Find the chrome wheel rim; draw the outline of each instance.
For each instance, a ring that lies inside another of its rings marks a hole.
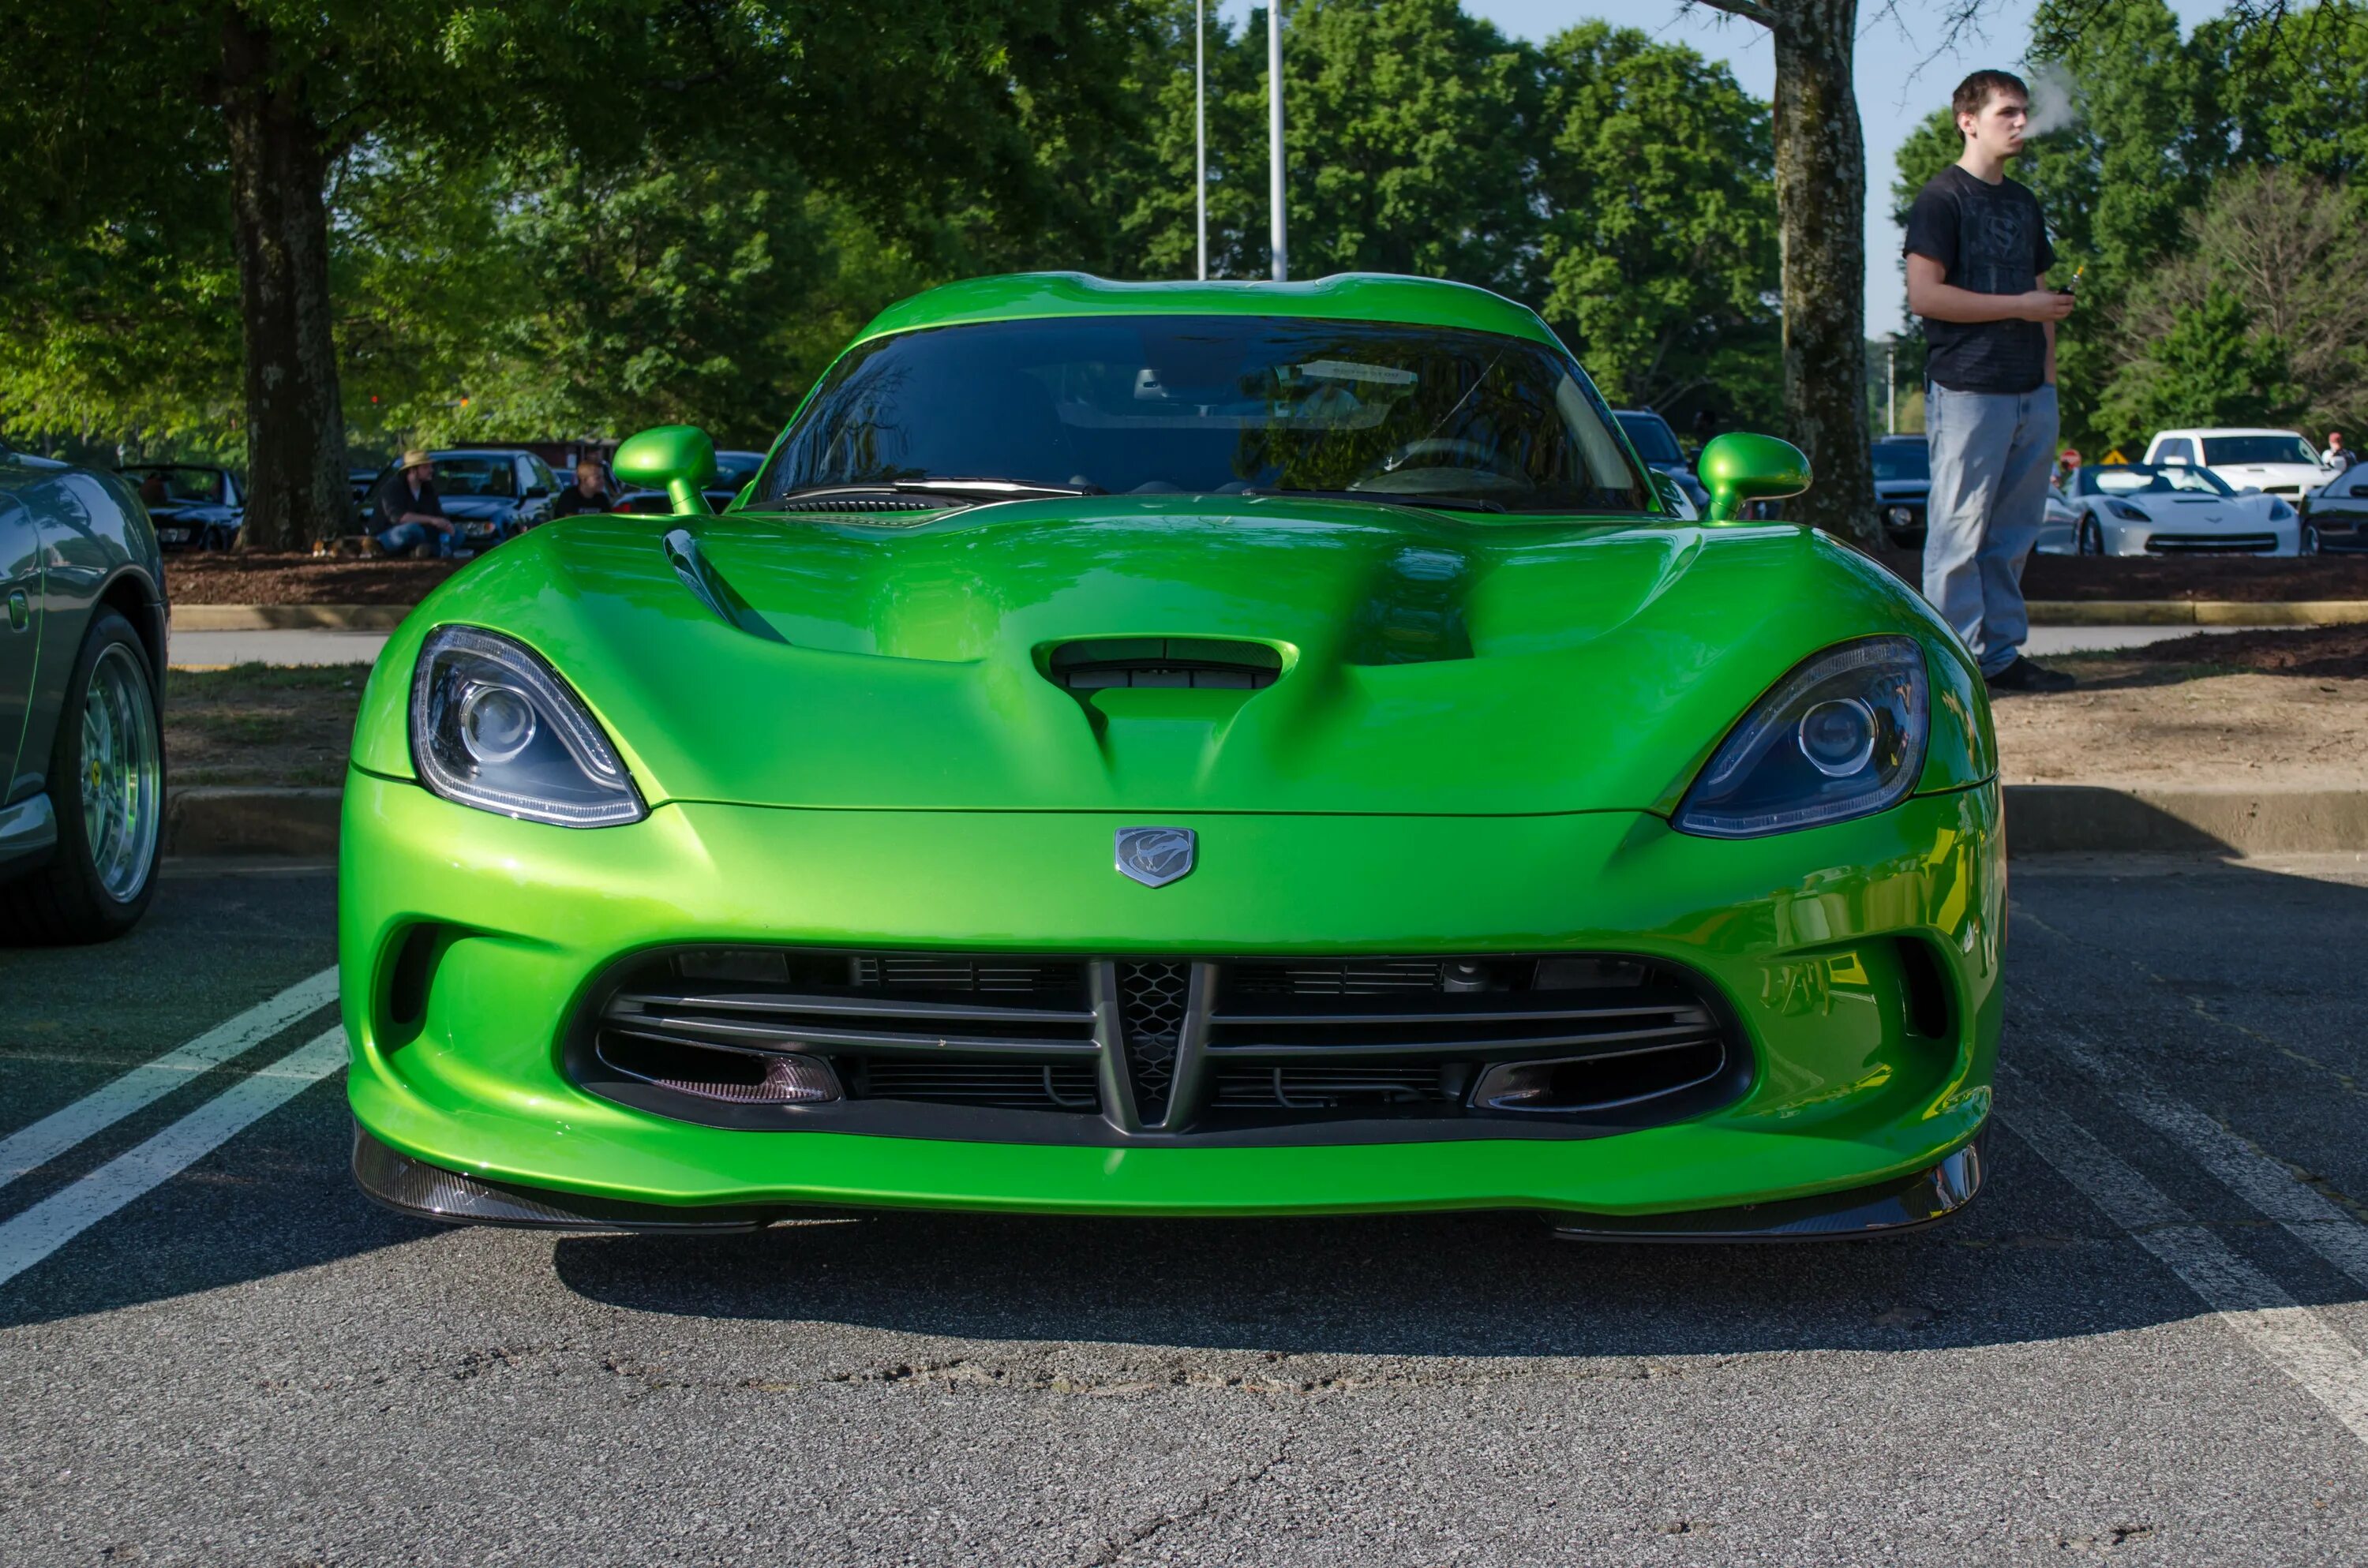
[[[161,745],[154,702],[143,670],[128,646],[114,642],[102,653],[93,671],[83,709],[79,779],[85,840],[96,876],[108,897],[126,903],[141,893],[152,873],[161,819]]]

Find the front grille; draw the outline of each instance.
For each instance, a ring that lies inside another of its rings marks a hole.
[[[2149,537],[2146,548],[2149,553],[2266,553],[2276,550],[2276,536],[2269,533],[2245,534],[2187,535],[2157,533]]]
[[[1175,961],[1128,961],[1116,965],[1121,1036],[1138,1115],[1147,1125],[1165,1120],[1173,1085],[1178,1047],[1185,1020],[1190,966]]]
[[[1577,1136],[1679,1119],[1726,1103],[1748,1084],[1750,1061],[1707,991],[1676,967],[1621,955],[1480,955],[1205,960],[711,948],[680,949],[621,965],[570,1038],[570,1071],[586,1088],[650,1112],[724,1126],[837,1128],[896,1134],[1104,1143],[1161,1139],[1271,1142],[1301,1137]]]

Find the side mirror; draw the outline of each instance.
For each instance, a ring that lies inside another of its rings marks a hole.
[[[547,497],[550,493],[546,487],[538,483],[529,486],[523,494],[522,499],[531,500]]]
[[[1710,492],[1711,505],[1707,520],[1714,524],[1736,522],[1744,506],[1754,501],[1780,499],[1803,494],[1812,483],[1811,465],[1804,453],[1791,443],[1765,435],[1737,432],[1716,437],[1702,449],[1699,471],[1701,481]]]
[[[664,426],[632,436],[618,448],[611,461],[611,471],[620,483],[666,491],[677,514],[712,514],[712,509],[701,491],[716,477],[717,467],[712,442],[704,431],[692,426]]]

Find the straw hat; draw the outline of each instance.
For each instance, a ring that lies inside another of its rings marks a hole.
[[[400,467],[406,471],[414,467],[432,465],[432,458],[427,450],[414,449],[405,451],[403,456]]]

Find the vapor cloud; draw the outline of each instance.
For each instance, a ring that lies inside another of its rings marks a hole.
[[[2078,117],[2072,75],[2059,62],[2043,62],[2027,68],[2024,74],[2030,91],[2030,110],[2025,131],[2026,136],[2041,136],[2074,124]]]

